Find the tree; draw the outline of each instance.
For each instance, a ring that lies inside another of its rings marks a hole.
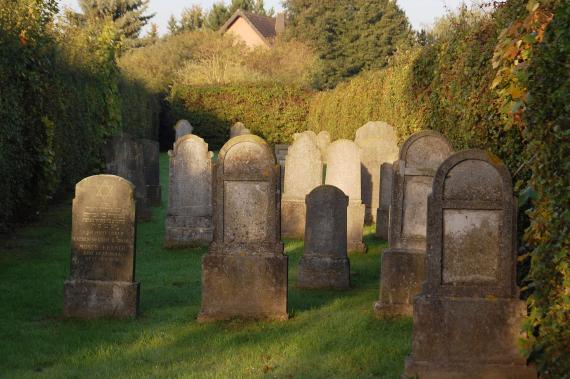
[[[158,34],[158,27],[156,23],[151,23],[151,29],[148,34],[147,38],[150,44],[156,43],[159,37]]]
[[[149,0],[79,0],[79,4],[85,18],[88,21],[92,20],[96,22],[110,18],[115,24],[119,36],[129,42],[138,38],[142,29],[155,14],[147,14]]]
[[[265,9],[264,0],[232,0],[229,6],[226,6],[222,0],[214,4],[208,14],[206,22],[209,28],[213,30],[217,30],[226,23],[235,12],[240,9],[246,11],[266,16],[273,16],[274,12],[273,8],[268,11]]]
[[[313,85],[317,88],[333,88],[341,81],[351,77],[366,69],[386,67],[389,59],[401,45],[411,44],[413,36],[405,13],[391,0],[333,0],[324,2],[309,0],[286,0],[285,6],[289,13],[288,36],[306,43],[314,48],[322,62],[322,69],[315,74]]]
[[[204,12],[202,8],[198,5],[194,5],[190,8],[186,8],[182,11],[180,25],[181,23],[181,29],[185,31],[194,31],[202,29],[204,25],[205,19]]]
[[[176,19],[174,15],[171,15],[168,21],[167,28],[170,34],[173,35],[177,34],[178,33],[180,28]]]
[[[211,9],[208,13],[207,20],[207,24],[210,29],[214,30],[218,30],[231,16],[230,10],[226,6],[222,0],[213,4]]]

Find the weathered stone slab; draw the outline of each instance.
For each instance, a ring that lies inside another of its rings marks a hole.
[[[323,163],[326,163],[327,155],[327,149],[331,142],[331,138],[330,135],[328,131],[321,131],[317,136],[317,141]]]
[[[537,378],[536,368],[526,365],[526,359],[519,353],[518,342],[521,337],[521,325],[526,315],[526,302],[520,301],[516,280],[516,202],[513,196],[511,178],[507,169],[498,158],[480,150],[470,150],[454,154],[441,164],[433,181],[433,189],[428,201],[428,274],[422,293],[414,299],[414,327],[412,353],[406,362],[405,375],[423,378]]]
[[[152,206],[160,206],[162,201],[161,195],[160,174],[160,154],[159,143],[156,141],[145,139],[140,139],[139,141],[142,145],[143,150],[144,166],[147,201]]]
[[[349,198],[349,204],[347,212],[347,247],[349,252],[362,252],[367,251],[363,241],[363,231],[365,207],[361,200],[360,159],[360,149],[353,141],[342,139],[334,142],[328,147],[327,170],[325,183],[336,187],[343,191]]]
[[[193,133],[193,128],[189,121],[185,120],[179,120],[175,126],[176,140],[180,139],[180,138]]]
[[[181,248],[209,244],[213,239],[212,206],[212,155],[208,150],[208,146],[201,137],[193,135],[186,135],[175,142],[174,150],[170,152],[169,193],[169,204],[165,224],[165,248]]]
[[[306,213],[305,198],[313,189],[321,185],[323,181],[323,166],[320,151],[316,143],[316,137],[313,132],[305,132],[298,135],[294,142],[290,147],[286,160],[284,191],[282,198],[281,211],[281,219],[282,237],[287,238],[300,239],[304,238],[305,232],[305,221]]]
[[[276,163],[273,152],[264,140],[252,135],[233,137],[221,150],[215,168],[215,182],[214,217],[215,227],[214,240],[210,246],[209,252],[202,260],[202,305],[198,321],[224,320],[234,318],[287,320],[287,276],[288,258],[283,253],[283,245],[280,240],[279,199],[279,167]]]
[[[438,133],[433,131],[425,131],[412,135],[403,145],[400,151],[399,160],[393,163],[393,173],[392,194],[390,212],[390,227],[389,238],[390,248],[383,252],[381,265],[380,292],[380,299],[375,305],[376,316],[411,316],[413,299],[421,290],[421,285],[425,278],[425,259],[427,208],[427,197],[431,190],[434,175],[440,164],[453,153],[452,147],[446,139]]]
[[[131,182],[135,187],[135,191],[137,211],[136,213],[138,221],[147,221],[151,219],[152,213],[148,201],[145,172],[144,148],[142,144],[128,134],[122,134],[113,137],[105,142],[103,149],[106,162],[106,173],[109,174],[119,176]]]
[[[307,213],[307,222],[305,234],[304,254],[299,261],[298,286],[302,288],[321,288],[346,289],[350,287],[350,266],[347,254],[347,217],[348,197],[339,189],[333,186],[323,185],[316,188],[306,197]]]
[[[363,202],[366,206],[365,223],[370,224],[375,223],[375,211],[379,208],[380,174],[380,168],[383,163],[391,163],[398,159],[398,141],[396,133],[393,127],[384,122],[377,121],[375,122],[369,122],[357,130],[356,135],[355,142],[361,149],[361,176],[362,198]]]
[[[275,155],[280,166],[281,171],[280,172],[281,192],[282,194],[284,190],[285,170],[285,163],[288,152],[288,149],[290,145],[286,144],[277,144],[279,145],[275,145]]]
[[[71,270],[69,279],[65,282],[64,299],[64,316],[69,317],[86,318],[111,317],[121,318],[137,316],[138,310],[140,284],[134,281],[136,228],[135,215],[134,186],[125,179],[111,175],[98,175],[87,178],[77,183],[72,214]]]
[[[251,134],[250,130],[246,128],[244,124],[240,122],[236,122],[230,129],[230,139],[238,136]]]
[[[393,174],[393,168],[392,163],[384,163],[381,165],[380,182],[380,193],[379,206],[377,210],[376,225],[376,230],[375,235],[379,238],[388,241],[389,237],[389,231],[390,209],[392,194]]]

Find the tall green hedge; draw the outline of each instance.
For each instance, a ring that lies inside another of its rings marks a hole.
[[[456,149],[481,148],[493,151],[505,161],[513,175],[521,208],[519,214],[519,232],[520,258],[519,283],[524,287],[523,295],[528,298],[530,313],[526,327],[530,339],[521,347],[538,365],[544,378],[567,378],[570,371],[570,114],[570,8],[569,2],[512,0],[503,5],[491,15],[482,15],[464,10],[439,23],[427,45],[400,54],[387,69],[365,73],[331,91],[320,93],[312,101],[308,121],[309,128],[316,131],[328,130],[334,138],[353,138],[356,129],[369,120],[384,120],[394,125],[403,139],[415,131],[428,128],[439,131],[450,139]],[[493,67],[493,56],[499,52],[510,58],[507,76],[501,80],[500,91],[494,87],[499,67]],[[548,20],[549,11],[556,15],[547,30],[544,42],[531,52],[542,23]],[[526,110],[521,106],[523,100],[528,102]],[[514,35],[501,33],[508,28]],[[508,50],[512,44],[520,50]],[[519,120],[521,109],[524,117]]]
[[[148,121],[149,114],[157,113],[145,92],[133,88],[133,81],[123,81],[115,61],[116,44],[114,27],[110,22],[80,27],[53,21],[57,10],[57,0],[0,0],[0,176],[0,195],[3,200],[0,210],[0,231],[7,230],[15,223],[26,221],[37,214],[53,197],[67,193],[81,178],[99,171],[101,167],[100,147],[104,139],[124,128],[142,136],[152,136],[153,123]],[[134,117],[136,111],[140,116]]]
[[[229,130],[234,122],[243,122],[253,133],[262,137],[271,143],[282,143],[291,142],[294,133],[306,130],[306,121],[308,110],[308,104],[313,92],[299,87],[275,83],[257,84],[237,84],[222,86],[207,86],[199,87],[179,85],[174,85],[169,98],[173,114],[175,119],[188,119],[195,129],[195,133],[201,136],[214,148],[223,146],[229,136]]]

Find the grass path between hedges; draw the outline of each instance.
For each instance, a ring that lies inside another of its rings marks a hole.
[[[143,377],[208,378],[397,378],[402,374],[405,357],[411,349],[411,319],[384,321],[374,319],[372,304],[378,297],[379,257],[386,244],[374,240],[371,229],[367,229],[368,254],[351,255],[351,265],[353,289],[349,291],[309,291],[296,288],[298,262],[303,250],[302,241],[286,241],[286,252],[289,256],[289,312],[292,318],[285,322],[247,322],[238,320],[224,323],[198,324],[195,320],[200,308],[201,284],[201,258],[206,248],[169,251],[162,248],[167,198],[168,156],[161,154],[161,177],[163,189],[163,206],[154,209],[153,222],[138,225],[136,279],[141,282],[141,314],[138,319],[122,321],[112,320],[83,321],[62,319],[63,284],[69,273],[71,214],[70,202],[50,209],[38,222],[0,241],[0,378],[139,378]]]

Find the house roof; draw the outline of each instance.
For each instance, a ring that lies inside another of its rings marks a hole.
[[[276,22],[276,18],[261,15],[246,11],[240,9],[236,11],[228,21],[221,27],[220,32],[224,33],[236,22],[238,18],[242,18],[266,41],[275,37],[276,35],[276,27],[275,29]]]

